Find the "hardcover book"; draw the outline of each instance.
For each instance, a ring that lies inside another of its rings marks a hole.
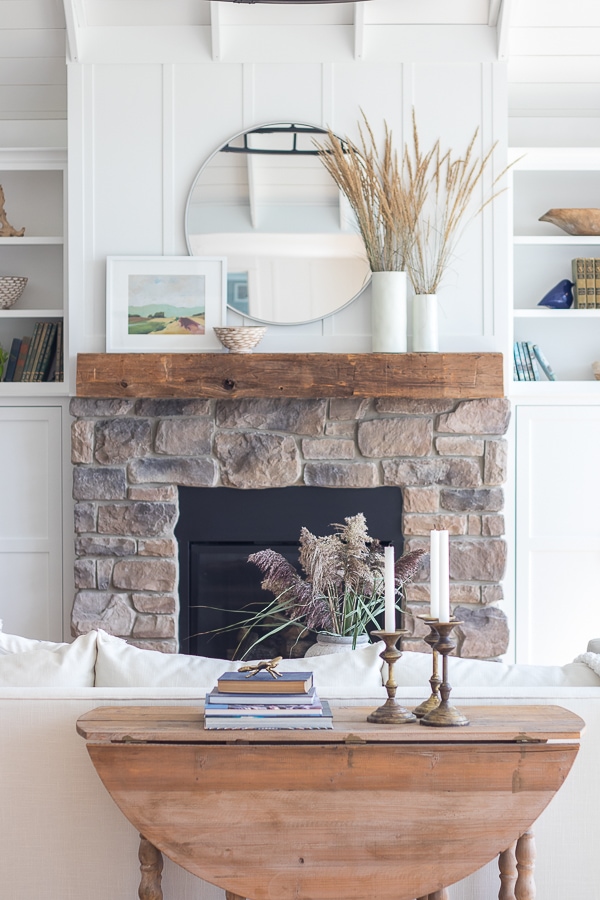
[[[574,283],[574,288],[573,292],[574,302],[573,304],[574,308],[586,308],[587,301],[585,273],[585,262],[583,258],[576,258],[572,260],[572,280]]]
[[[21,382],[25,365],[29,350],[31,339],[29,336],[24,336],[21,341],[21,345],[13,378],[13,382]]]
[[[586,308],[595,308],[595,273],[594,258],[585,258],[585,270],[586,292]]]
[[[6,382],[12,382],[13,380],[21,344],[21,340],[18,338],[13,338],[5,371],[3,380]]]
[[[272,717],[261,715],[205,716],[204,723],[205,729],[252,730],[287,729],[331,729],[333,725],[333,718],[331,710],[327,701],[323,701],[323,714],[315,716],[306,716],[290,714],[284,714]]]
[[[554,381],[556,380],[556,376],[544,354],[542,352],[537,344],[534,344],[533,347],[534,352],[539,362],[540,366],[549,380]]]
[[[320,705],[320,701],[316,694],[316,690],[313,686],[309,691],[295,694],[251,693],[239,693],[221,692],[215,687],[206,697],[206,705],[220,705],[225,704],[231,706],[259,703],[264,704],[273,704],[281,706],[306,705]]]
[[[258,694],[301,693],[307,693],[313,686],[313,672],[286,672],[280,673],[278,678],[265,671],[261,671],[249,677],[247,672],[224,672],[217,680],[217,685],[220,692],[227,693],[254,693]]]

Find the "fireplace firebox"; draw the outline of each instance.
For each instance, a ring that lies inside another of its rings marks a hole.
[[[179,519],[175,531],[178,542],[180,570],[180,602],[179,635],[181,652],[220,658],[230,656],[237,642],[233,632],[215,633],[216,629],[234,625],[242,618],[244,607],[267,604],[273,595],[260,589],[262,576],[257,567],[247,561],[248,555],[266,547],[277,550],[298,568],[298,543],[302,525],[318,536],[332,533],[331,525],[359,512],[364,513],[370,535],[384,542],[392,542],[398,555],[402,552],[402,491],[396,487],[332,490],[303,486],[299,487],[242,490],[229,488],[179,488]],[[281,642],[264,646],[268,653],[285,652]],[[298,643],[295,648],[300,652],[304,644]],[[253,655],[266,655],[262,649]]]

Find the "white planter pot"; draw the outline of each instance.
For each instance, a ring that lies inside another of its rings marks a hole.
[[[394,272],[373,272],[371,278],[371,304],[372,352],[407,352],[407,277],[405,272]]]
[[[414,296],[412,306],[412,350],[416,352],[437,352],[439,348],[438,327],[438,307],[436,294],[422,294]]]
[[[317,636],[317,643],[308,648],[304,657],[310,657],[342,652],[352,650],[353,640],[352,636],[345,636],[319,633]],[[367,634],[357,635],[356,644],[356,648],[363,647],[369,643],[369,638]]]

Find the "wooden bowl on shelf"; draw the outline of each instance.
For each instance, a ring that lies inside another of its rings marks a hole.
[[[24,276],[5,275],[0,277],[0,309],[11,309],[15,304],[21,295],[29,279]]]

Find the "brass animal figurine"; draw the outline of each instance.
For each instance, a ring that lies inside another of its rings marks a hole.
[[[245,678],[249,678],[257,674],[261,671],[267,671],[275,680],[279,677],[282,677],[282,673],[276,671],[276,666],[281,662],[282,658],[281,656],[273,658],[269,661],[261,661],[254,665],[248,665],[240,667],[238,671],[241,672],[248,672]]]
[[[25,228],[18,230],[11,226],[8,221],[4,206],[5,202],[5,197],[2,185],[0,185],[0,237],[22,237],[25,233]]]

